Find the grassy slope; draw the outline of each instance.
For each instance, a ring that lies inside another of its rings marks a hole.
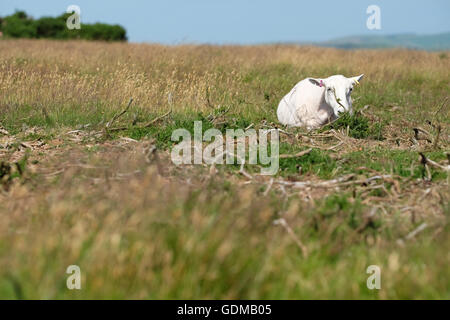
[[[0,298],[219,298],[449,298],[449,205],[448,176],[440,170],[431,169],[432,181],[425,181],[426,172],[418,160],[418,150],[434,160],[443,162],[448,150],[449,105],[439,109],[449,92],[450,58],[441,54],[398,50],[376,51],[353,51],[287,46],[235,47],[192,46],[170,47],[142,45],[19,40],[0,42],[0,124],[11,135],[0,135],[0,160],[11,167],[12,173],[2,175],[3,190],[0,196]],[[181,127],[192,129],[193,120],[202,120],[205,128],[244,128],[252,124],[257,128],[276,121],[275,111],[279,100],[297,81],[308,76],[322,77],[338,73],[349,76],[363,73],[367,75],[353,96],[357,110],[369,105],[358,118],[345,119],[334,126],[339,138],[328,128],[308,134],[301,130],[290,130],[291,136],[282,138],[281,153],[292,154],[315,145],[311,153],[301,158],[281,159],[278,179],[293,181],[323,181],[355,173],[360,180],[377,174],[392,174],[393,178],[374,185],[360,184],[336,188],[298,190],[275,185],[266,193],[270,180],[256,177],[257,167],[246,168],[255,177],[249,182],[237,172],[239,167],[174,167],[167,158],[172,130]],[[83,290],[67,291],[65,270],[70,263],[80,265],[83,276]],[[113,116],[123,109],[131,96],[135,103],[114,125],[127,127],[108,136],[97,134]],[[382,269],[382,290],[367,290],[365,269],[374,263]],[[442,127],[439,144],[415,139],[412,128],[421,127],[429,131],[431,141],[437,132],[427,121]],[[171,106],[174,113],[146,129],[140,125],[168,111]],[[159,162],[142,154],[152,142],[158,148]],[[404,238],[424,222],[428,227],[409,240]],[[294,233],[273,222],[283,217]],[[306,248],[307,254],[302,253],[298,240]]]
[[[450,33],[447,33],[428,35],[404,34],[390,35],[373,35],[353,36],[336,39],[318,44],[328,47],[343,48],[347,49],[368,48],[378,49],[385,48],[403,48],[427,50],[431,50],[435,51],[440,50],[449,50],[450,46]]]

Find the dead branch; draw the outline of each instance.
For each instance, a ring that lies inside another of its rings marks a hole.
[[[377,207],[372,207],[371,211],[364,217],[364,222],[361,224],[362,225],[355,230],[357,233],[361,233],[362,232],[371,226],[373,226],[374,222],[373,217],[374,217],[377,210]]]
[[[267,195],[271,189],[271,188],[273,184],[274,180],[275,179],[271,178],[267,187],[263,194],[263,196],[267,196]]]
[[[367,185],[376,180],[380,180],[391,179],[393,175],[378,175],[365,179],[353,180],[352,182],[351,180],[356,174],[350,174],[345,176],[330,180],[324,181],[293,181],[295,182],[279,180],[275,182],[281,185],[290,186],[296,188],[305,188],[309,187],[314,188],[331,188],[351,185],[360,184],[365,184]]]
[[[133,98],[130,98],[129,102],[126,108],[119,113],[119,114],[114,115],[112,119],[108,122],[107,121],[105,128],[106,126],[106,130],[107,129],[119,118],[124,114],[127,112],[131,105],[133,101]]]
[[[361,114],[361,115],[365,116],[365,115],[364,111],[368,109],[370,106],[371,105],[365,105],[364,107],[357,111],[357,113]]]
[[[442,165],[428,158],[421,152],[420,153],[421,159],[421,163],[425,165],[429,165],[435,168],[436,168],[449,172],[450,170],[450,165]]]
[[[426,137],[423,137],[419,136],[419,133],[422,133],[428,136],[431,136],[431,134],[427,131],[419,127],[415,127],[417,128],[413,128],[414,134],[414,139],[417,140],[425,140],[430,143],[432,142],[431,140]]]
[[[294,187],[295,188],[317,187],[335,187],[337,183],[341,183],[347,181],[351,179],[355,176],[354,174],[350,174],[336,179],[325,181],[319,181],[315,182],[311,181],[293,181],[295,182],[282,180],[274,181],[277,183],[281,185]]]
[[[427,223],[422,223],[421,225],[407,235],[405,238],[407,240],[414,238],[417,234],[421,232],[427,227]]]
[[[159,121],[168,116],[172,113],[172,109],[171,108],[168,112],[152,120],[143,126],[141,127],[145,128],[149,127]]]
[[[440,124],[438,124],[436,128],[437,132],[436,135],[433,140],[433,144],[432,148],[435,149],[437,147],[440,136],[440,134],[442,129]]]
[[[446,97],[440,107],[434,112],[433,119],[435,119],[436,118],[438,113],[442,110],[445,105],[446,105],[449,98],[450,97]]]
[[[301,151],[296,154],[290,155],[286,154],[282,154],[278,157],[281,159],[292,158],[296,158],[301,157],[305,155],[310,153],[312,150],[312,148],[309,148],[309,149]]]
[[[228,113],[231,108],[231,106],[228,107],[228,108],[222,111],[220,111],[215,115],[211,114],[206,118],[213,124],[217,124],[216,121],[217,120],[221,117]],[[219,106],[220,108],[220,105]]]
[[[162,115],[155,118],[146,124],[142,126],[137,126],[137,128],[147,128],[153,125],[164,118],[168,116],[172,113],[172,109],[166,113]],[[129,129],[128,128],[127,126],[123,126],[125,127],[120,127],[112,128],[107,131],[111,132],[115,132],[125,130]]]
[[[241,168],[239,172],[241,174],[250,180],[254,179],[253,178],[249,173],[247,173],[243,167],[242,165]]]
[[[284,218],[281,218],[274,221],[275,226],[276,225],[281,225],[288,233],[301,250],[304,258],[307,258],[308,254],[308,252],[307,248],[295,234],[291,227],[289,226]]]
[[[159,175],[163,175],[164,173],[163,167],[160,158],[158,154],[156,145],[152,142],[149,142],[147,146],[144,146],[143,151],[143,153],[145,157],[145,161],[149,164],[155,163],[157,168],[158,172]]]
[[[246,127],[244,131],[245,131],[253,127],[254,125],[254,123],[251,123],[250,125]]]

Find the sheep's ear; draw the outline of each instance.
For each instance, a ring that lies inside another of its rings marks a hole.
[[[309,78],[309,81],[313,84],[318,86],[321,87],[325,86],[325,85],[322,79],[319,79]]]
[[[361,75],[354,77],[351,78],[354,84],[359,84],[359,83],[362,79],[364,76],[364,74],[361,74]]]

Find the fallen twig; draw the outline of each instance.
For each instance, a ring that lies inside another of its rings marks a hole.
[[[308,256],[308,252],[307,248],[295,234],[291,227],[289,226],[284,218],[281,218],[274,221],[275,226],[276,225],[281,225],[288,233],[301,250],[302,252],[303,257],[305,258]]]
[[[438,124],[436,128],[437,132],[436,135],[433,140],[433,144],[432,148],[434,149],[438,146],[438,142],[440,137],[440,134],[442,129],[440,124]]]
[[[427,227],[427,223],[422,223],[421,225],[407,235],[405,238],[407,240],[414,238],[417,234],[421,232]]]
[[[419,127],[415,127],[417,128],[413,128],[414,134],[414,139],[417,140],[425,140],[430,143],[432,142],[431,140],[425,137],[420,137],[419,134],[420,132],[428,136],[431,136],[431,134],[427,131]]]
[[[228,108],[222,111],[219,110],[217,114],[215,115],[210,114],[207,118],[212,124],[215,124],[215,121],[220,117],[225,115],[231,108],[231,106],[228,107]],[[220,106],[219,104],[218,109]]]
[[[377,207],[372,207],[371,211],[365,216],[364,221],[360,227],[359,227],[355,230],[357,233],[361,233],[362,232],[369,227],[374,225],[374,222],[373,217],[374,217],[377,210]]]
[[[172,109],[166,113],[162,115],[155,118],[146,124],[142,126],[137,126],[137,128],[147,128],[159,121],[166,117],[172,113]],[[119,131],[126,130],[130,127],[125,126],[124,127],[120,127],[112,128],[107,131],[111,132],[114,132]]]
[[[157,150],[157,148],[153,141],[150,141],[147,146],[144,146],[143,151],[143,153],[145,157],[145,161],[149,164],[155,163],[157,168],[158,172],[159,175],[163,175],[164,173],[163,167],[159,156]]]
[[[114,115],[112,119],[108,122],[107,121],[105,128],[106,126],[106,130],[107,129],[119,118],[124,114],[127,112],[131,105],[133,101],[133,98],[130,98],[129,102],[127,106],[123,111],[118,114]]]
[[[449,98],[450,97],[446,97],[440,107],[434,112],[433,119],[435,119],[436,118],[438,113],[442,110],[445,105],[446,105]]]
[[[149,127],[159,121],[168,116],[172,113],[172,109],[171,108],[168,112],[152,120],[142,127],[145,128]]]
[[[296,188],[305,188],[309,187],[324,188],[332,188],[336,187],[352,185],[357,184],[368,184],[373,181],[377,180],[381,180],[388,179],[392,178],[392,175],[379,175],[364,179],[355,180],[351,181],[355,174],[350,174],[345,176],[330,180],[322,181],[289,181],[279,180],[275,182],[281,185],[290,186]]]
[[[263,194],[263,196],[267,196],[267,195],[271,189],[271,188],[273,184],[274,180],[275,179],[271,178],[267,187]]]
[[[309,181],[291,181],[279,180],[275,182],[278,183],[278,184],[288,186],[299,188],[312,187],[335,187],[337,183],[339,183],[347,181],[351,179],[356,175],[352,174],[349,174],[349,175],[335,179],[331,180],[323,181],[315,181],[317,182]]]
[[[448,172],[449,170],[450,172],[450,165],[442,165],[428,158],[421,152],[420,153],[421,159],[421,163],[425,165],[427,165],[427,164],[431,166]]]
[[[281,159],[292,158],[297,158],[305,155],[310,153],[312,150],[312,148],[309,148],[309,149],[301,151],[295,154],[291,155],[286,154],[282,154],[278,157]]]

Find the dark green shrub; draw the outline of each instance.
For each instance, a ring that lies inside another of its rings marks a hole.
[[[56,18],[47,17],[43,17],[35,21],[37,36],[39,38],[48,38],[61,39],[65,38],[64,35],[64,31],[66,28],[66,24],[64,20]]]
[[[101,23],[89,24],[81,24],[81,29],[77,29],[69,30],[66,24],[67,18],[72,14],[66,13],[56,17],[45,17],[35,20],[22,11],[18,11],[12,15],[0,19],[0,30],[5,38],[40,38],[63,39],[81,39],[92,40],[115,41],[127,41],[126,31],[121,25],[110,25]]]
[[[34,22],[32,18],[27,16],[25,12],[21,11],[17,11],[17,12],[10,16],[8,16],[2,19],[2,23],[0,29],[3,33],[5,37],[9,36],[15,38],[33,38],[37,37],[36,28]]]

